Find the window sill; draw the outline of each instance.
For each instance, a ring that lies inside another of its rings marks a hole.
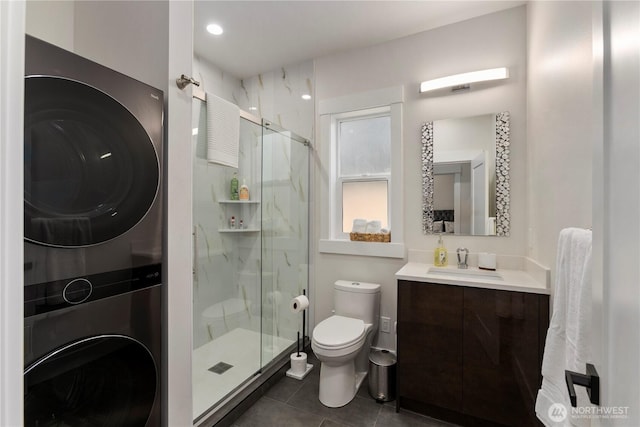
[[[346,240],[339,240],[321,239],[318,246],[320,253],[326,253],[363,256],[395,258],[405,258],[405,245],[402,243],[384,243],[358,242]]]

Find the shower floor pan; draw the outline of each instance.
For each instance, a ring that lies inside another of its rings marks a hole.
[[[260,346],[265,337],[258,332],[241,328],[237,328],[224,335],[209,342],[193,351],[193,371],[192,375],[193,387],[193,418],[195,419],[205,413],[213,406],[260,370]],[[295,341],[277,337],[268,337],[273,343],[269,350],[281,352],[292,345]],[[210,370],[215,366],[225,366],[220,363],[234,365],[226,370],[218,369]],[[265,354],[266,359],[271,360],[276,354]],[[219,373],[215,371],[224,371]]]

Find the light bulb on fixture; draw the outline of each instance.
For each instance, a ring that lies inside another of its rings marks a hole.
[[[420,93],[424,92],[451,87],[455,89],[462,87],[467,87],[472,83],[482,82],[505,79],[509,77],[509,73],[508,68],[502,67],[498,68],[477,71],[453,75],[422,82],[420,86]]]
[[[223,29],[220,25],[216,24],[208,24],[206,28],[208,32],[214,35],[220,35],[223,33]]]
[[[311,99],[311,95],[309,94],[304,94],[300,97],[304,100],[309,100]]]

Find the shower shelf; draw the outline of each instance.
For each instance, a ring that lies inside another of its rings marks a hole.
[[[260,201],[256,200],[219,200],[218,203],[221,204],[229,217],[235,216],[237,222],[241,220],[244,216],[244,228],[222,228],[218,230],[221,233],[253,233],[260,232],[260,228],[255,228],[255,226],[250,226],[255,222],[254,215],[259,208]]]
[[[261,203],[259,201],[251,200],[219,200],[221,201],[217,201],[221,204],[257,204]]]

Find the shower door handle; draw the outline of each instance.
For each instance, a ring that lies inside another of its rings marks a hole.
[[[198,255],[197,234],[197,226],[195,226],[194,225],[192,234],[193,238],[193,253],[192,270],[192,274],[194,282],[197,282],[198,278],[197,273],[197,265],[198,265],[197,261]]]

